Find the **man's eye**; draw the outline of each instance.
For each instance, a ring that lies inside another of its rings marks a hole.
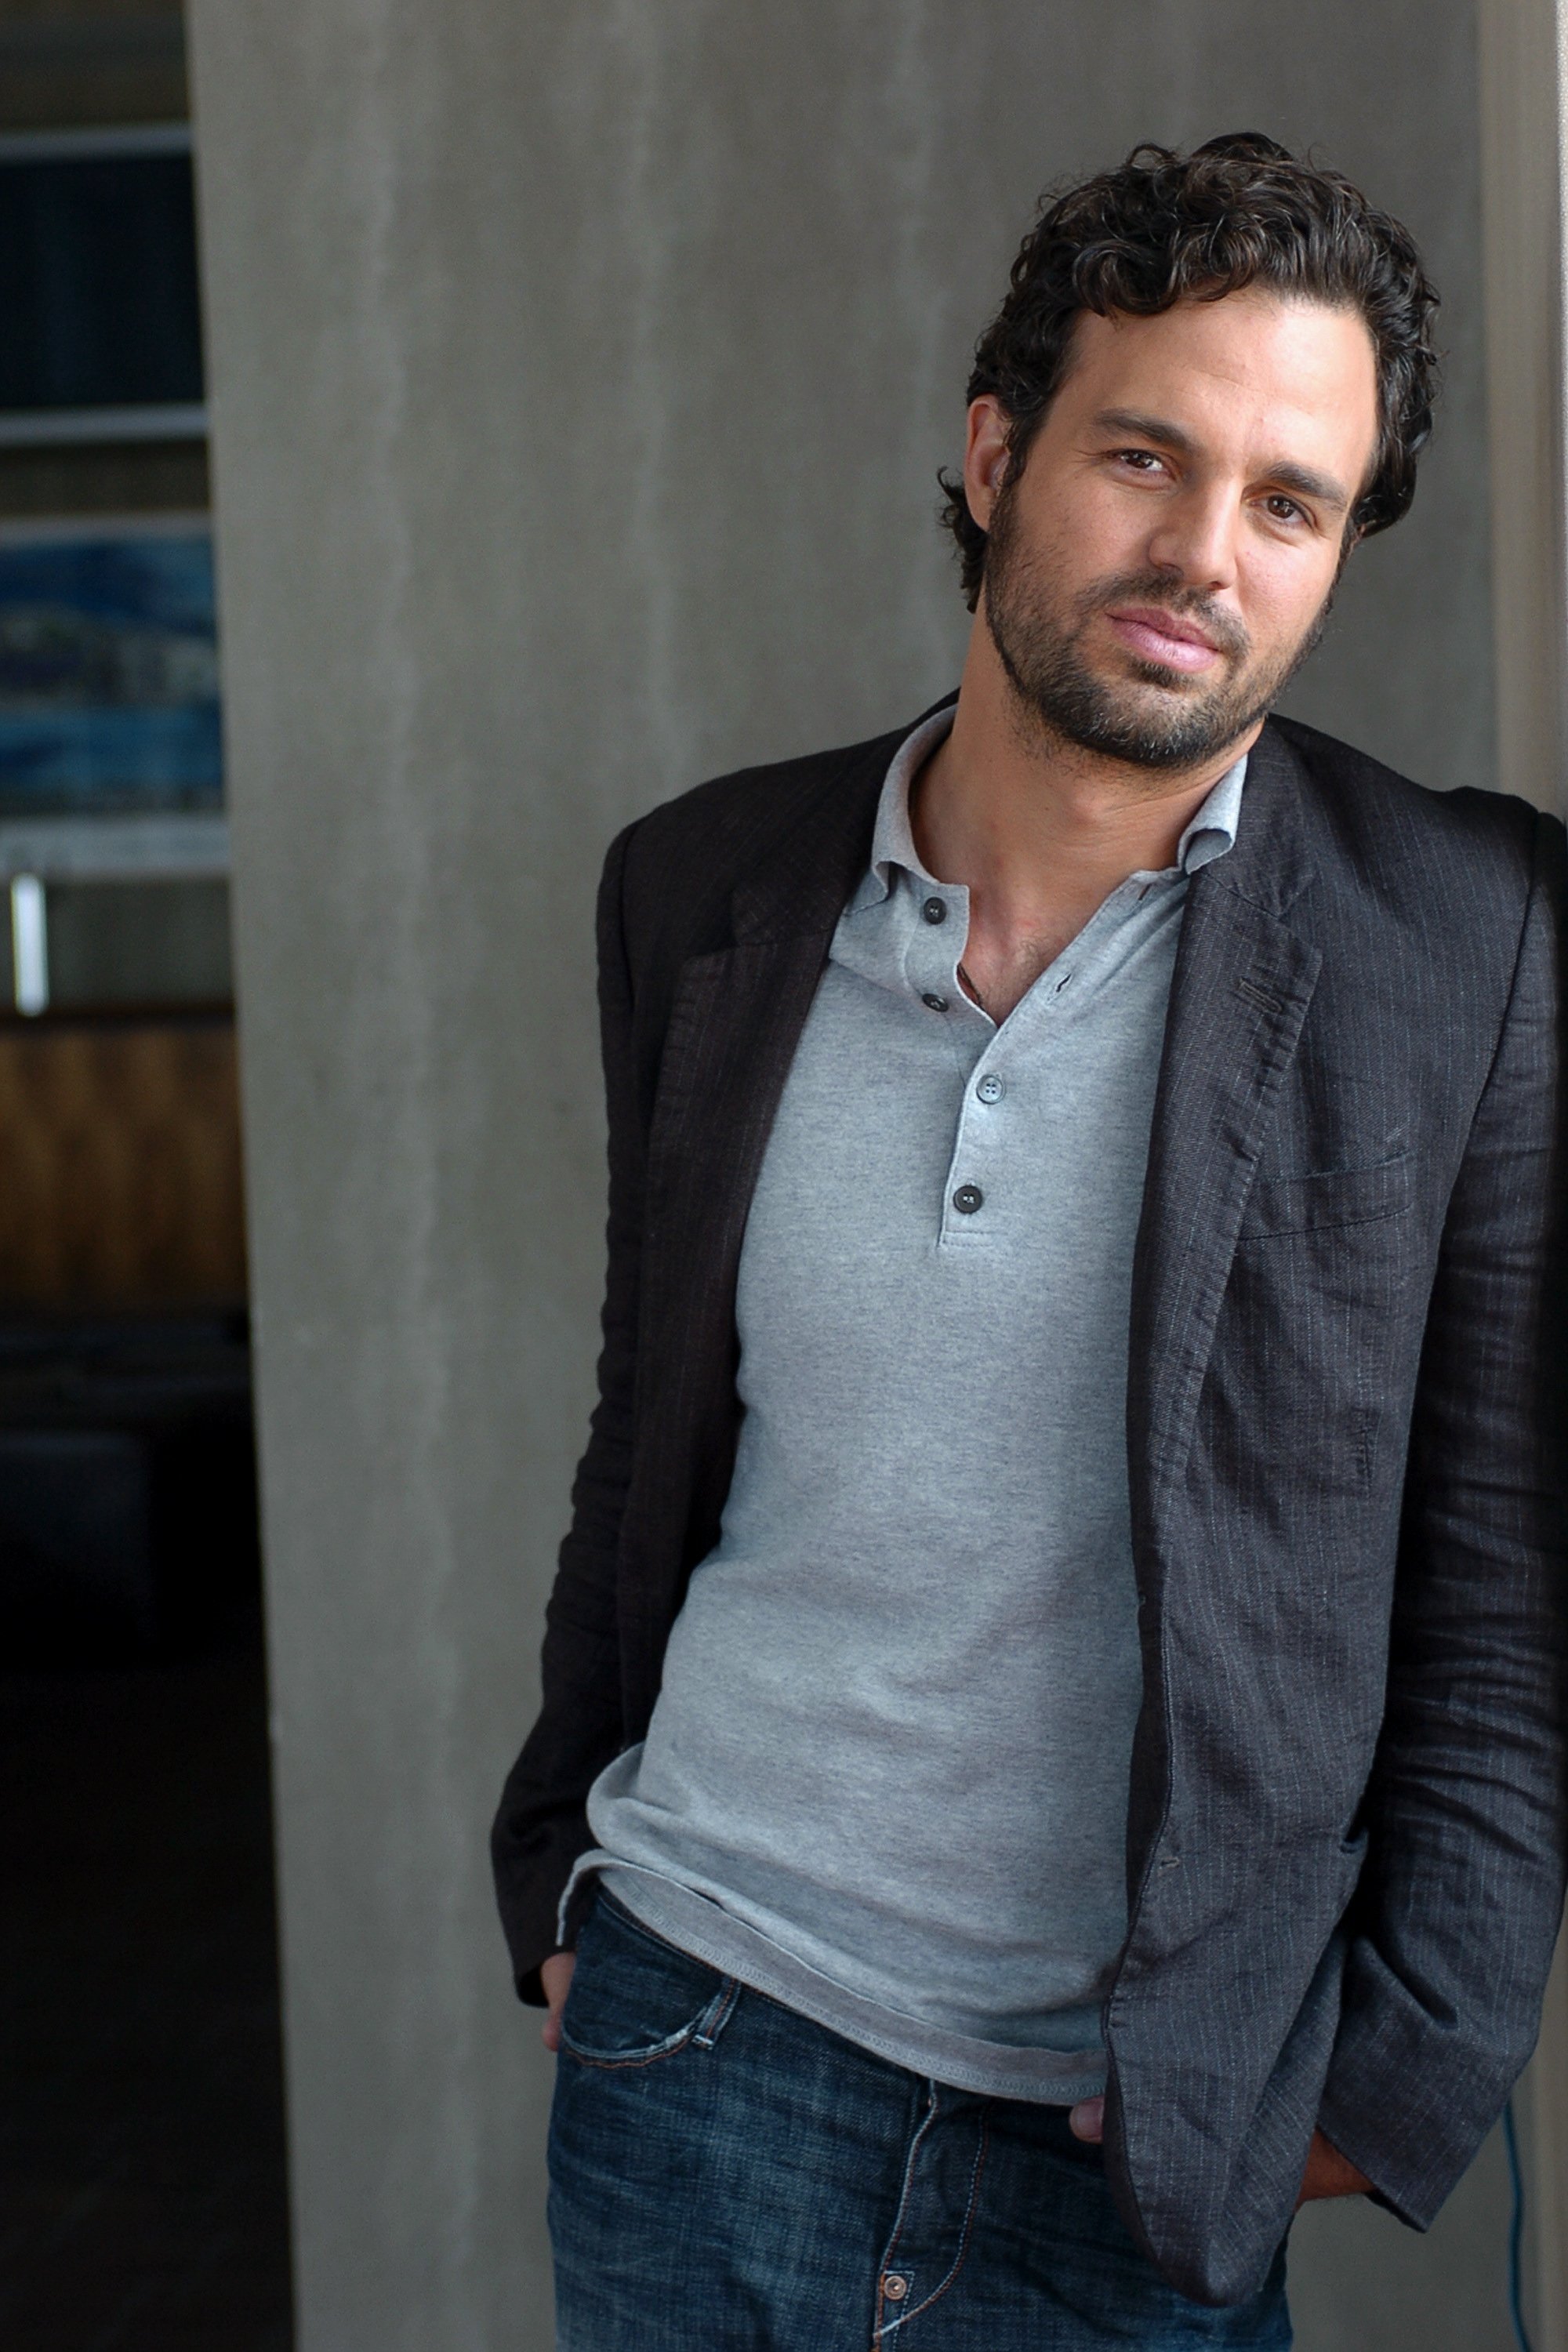
[[[1153,452],[1133,449],[1116,452],[1118,461],[1140,470],[1152,470],[1159,467],[1163,461]]]
[[[1265,502],[1272,519],[1282,521],[1305,520],[1305,512],[1295,500],[1282,494],[1273,494]]]

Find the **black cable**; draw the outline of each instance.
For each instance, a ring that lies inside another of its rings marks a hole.
[[[1510,2310],[1517,2352],[1531,2352],[1531,2341],[1525,2326],[1522,2308],[1522,2238],[1524,2221],[1524,2191],[1512,2097],[1506,2104],[1502,2120],[1511,2192],[1511,2208],[1508,2256]]]

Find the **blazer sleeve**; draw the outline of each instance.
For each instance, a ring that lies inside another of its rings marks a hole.
[[[542,2006],[540,1963],[560,1947],[557,1909],[576,1858],[593,1843],[584,1807],[592,1782],[624,1746],[620,1650],[616,1612],[616,1556],[630,1470],[645,1159],[633,1058],[633,992],[625,940],[623,895],[626,852],[634,827],[620,835],[608,852],[598,897],[599,1000],[608,1127],[609,1192],[606,1279],[596,1405],[573,1489],[572,1517],[546,1612],[540,1714],[505,1784],[490,1840],[499,1906],[521,1998]]]
[[[1352,1913],[1342,2016],[1319,2119],[1324,2131],[1402,2219],[1426,2228],[1495,2121],[1533,2042],[1563,1903],[1564,1836],[1565,1461],[1562,993],[1563,832],[1554,819],[1537,820],[1534,872],[1508,1009],[1447,1214],[1416,1391],[1394,1612],[1385,1716],[1366,1800],[1367,1858]]]

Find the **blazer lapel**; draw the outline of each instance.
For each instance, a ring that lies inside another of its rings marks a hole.
[[[653,1633],[678,1610],[686,1574],[716,1538],[732,1467],[736,1427],[734,1298],[741,1251],[752,1198],[777,1107],[841,911],[867,866],[879,791],[904,730],[878,743],[783,810],[777,833],[733,890],[730,943],[688,959],[679,969],[665,1034],[648,1142],[639,1348],[639,1454],[649,1485],[637,1517],[686,1532],[680,1550],[644,1563],[636,1602]]]
[[[730,942],[688,959],[680,969],[666,1033],[649,1139],[648,1223],[658,1262],[656,1271],[682,1291],[700,1290],[716,1315],[731,1318],[742,1241],[758,1172],[779,1100],[840,914],[868,866],[879,798],[893,757],[912,727],[876,740],[782,808],[770,839],[752,858],[732,891]]]
[[[1288,911],[1314,878],[1302,842],[1302,775],[1294,754],[1276,730],[1267,725],[1250,757],[1236,845],[1192,878],[1173,983],[1133,1275],[1128,1402],[1129,1458],[1134,1536],[1142,1577],[1159,1561],[1158,1521],[1161,1497],[1184,1469],[1220,1305],[1253,1175],[1300,1036],[1321,963],[1321,953],[1289,927]]]

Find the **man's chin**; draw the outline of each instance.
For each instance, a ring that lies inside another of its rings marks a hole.
[[[1141,659],[1130,667],[1125,683],[1171,696],[1187,704],[1206,691],[1212,692],[1212,682],[1206,677]]]
[[[1096,722],[1065,727],[1058,721],[1058,733],[1101,760],[1118,760],[1125,767],[1147,767],[1162,773],[1184,767],[1198,767],[1231,747],[1246,730],[1249,721],[1229,709],[1206,713],[1184,700],[1176,709],[1166,703],[1102,715]]]
[[[1040,712],[1049,727],[1086,751],[1131,766],[1163,771],[1200,764],[1223,751],[1244,732],[1249,720],[1233,706],[1205,708],[1191,689],[1163,692],[1149,682],[1152,691],[1120,698],[1093,713]]]

